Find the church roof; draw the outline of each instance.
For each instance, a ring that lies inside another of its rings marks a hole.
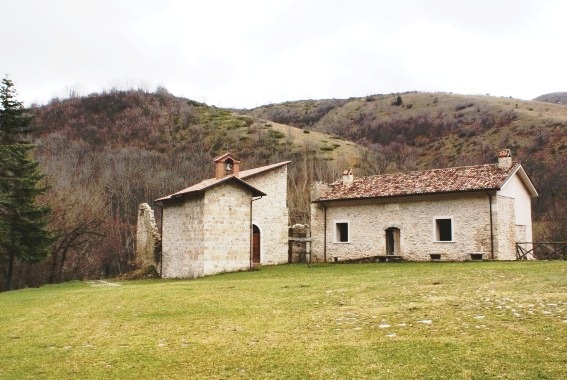
[[[481,191],[500,190],[517,171],[531,196],[536,196],[537,192],[529,180],[520,164],[516,162],[509,168],[503,168],[494,164],[436,169],[403,173],[389,174],[355,178],[351,184],[344,184],[340,183],[331,184],[330,189],[313,202],[319,202],[339,200],[364,199],[419,195]]]
[[[234,182],[238,185],[243,187],[251,191],[253,196],[265,196],[266,194],[243,180],[233,175],[229,175],[222,178],[215,178],[207,179],[199,183],[179,191],[173,194],[162,197],[155,200],[155,202],[161,202],[179,198],[186,195],[198,193],[202,193],[209,189],[219,185],[226,182]]]
[[[289,164],[292,161],[284,161],[282,162],[265,166],[247,170],[241,171],[240,170],[239,177],[242,179],[248,178],[256,175],[262,173],[281,167]]]

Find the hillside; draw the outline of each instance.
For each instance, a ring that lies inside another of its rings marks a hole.
[[[552,93],[546,94],[539,96],[533,100],[538,101],[545,102],[558,104],[567,105],[567,92],[555,92],[557,93]]]
[[[334,181],[345,167],[354,166],[356,175],[362,175],[425,168],[495,162],[495,151],[506,147],[512,149],[514,157],[522,161],[540,193],[534,205],[536,226],[535,237],[539,240],[567,240],[566,224],[567,152],[567,106],[537,101],[521,101],[516,99],[448,94],[408,93],[339,100],[310,100],[268,105],[251,110],[228,110],[173,96],[166,92],[125,91],[104,93],[52,102],[44,106],[33,108],[35,153],[52,189],[43,200],[54,208],[52,227],[58,237],[51,256],[46,262],[17,268],[20,282],[14,286],[30,286],[76,278],[96,278],[122,274],[135,267],[134,246],[136,216],[139,203],[148,202],[212,176],[212,159],[228,149],[242,160],[244,169],[285,160],[293,161],[289,168],[289,203],[291,223],[309,223],[310,184],[315,180]]]
[[[27,286],[76,278],[96,278],[123,274],[135,267],[134,244],[138,205],[194,184],[213,175],[213,159],[229,149],[241,160],[244,169],[291,159],[289,182],[290,194],[288,201],[292,223],[308,222],[309,192],[312,179],[334,180],[338,171],[359,161],[360,148],[350,142],[318,132],[310,132],[174,96],[166,92],[150,93],[139,91],[124,91],[99,94],[63,100],[53,100],[50,104],[32,109],[34,129],[33,141],[36,145],[35,154],[51,188],[43,200],[53,207],[52,228],[58,237],[51,256],[46,262],[18,267],[19,281],[14,287]],[[157,207],[158,224],[161,216]]]
[[[495,152],[502,148],[510,148],[515,159],[522,161],[540,193],[535,205],[536,221],[561,220],[555,232],[547,234],[540,230],[540,240],[546,235],[550,238],[567,238],[565,223],[567,196],[564,190],[567,186],[567,106],[539,101],[524,101],[516,99],[485,96],[471,96],[443,93],[412,93],[377,95],[345,100],[301,101],[267,105],[247,111],[248,115],[269,119],[282,123],[287,123],[306,130],[323,132],[355,142],[368,148],[362,158],[358,172],[362,174],[439,167],[456,166],[496,162]]]
[[[413,166],[420,168],[444,165],[458,165],[493,160],[493,152],[505,146],[511,148],[517,156],[523,159],[532,158],[548,163],[567,154],[567,108],[561,105],[486,96],[470,96],[442,93],[414,93],[378,95],[346,100],[302,101],[268,105],[251,110],[247,114],[310,130],[318,131],[334,135],[370,146],[378,144],[383,148],[393,143],[403,144],[412,149],[416,155]]]
[[[227,146],[241,157],[255,156],[255,160],[268,160],[273,152],[298,153],[307,145],[322,159],[333,160],[338,155],[348,156],[357,155],[356,149],[344,148],[346,144],[329,144],[329,137],[320,133],[308,134],[293,127],[272,123],[253,116],[241,115],[234,111],[215,107],[187,99],[176,97],[168,93],[149,93],[138,91],[113,92],[52,102],[48,105],[33,109],[36,125],[42,138],[53,133],[60,134],[71,140],[80,140],[91,146],[113,148],[134,147],[148,151],[163,153],[193,151],[192,145],[197,144],[201,149],[212,153],[211,157],[224,151]]]

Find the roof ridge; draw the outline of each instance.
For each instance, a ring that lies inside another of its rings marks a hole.
[[[258,174],[262,173],[263,171],[267,171],[275,168],[289,164],[291,161],[289,160],[287,161],[283,161],[276,163],[263,166],[239,171],[239,176],[240,178],[244,178]]]
[[[493,164],[488,164],[470,165],[454,166],[439,168],[434,168],[418,170],[413,170],[406,172],[399,172],[402,173],[420,172],[431,171],[439,171],[451,169],[456,169],[473,168],[478,167],[493,166],[498,164],[496,163],[491,163]]]
[[[441,171],[462,169],[488,167],[493,166],[498,167],[498,163],[489,163],[491,164],[468,165],[439,168],[424,169],[420,170],[401,171],[393,173],[386,173],[355,177],[355,179],[368,178],[384,176],[409,175],[407,174],[416,173],[437,172]],[[512,166],[507,169],[512,169],[517,165],[521,165],[520,161],[513,161]]]

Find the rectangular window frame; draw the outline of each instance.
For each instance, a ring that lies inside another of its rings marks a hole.
[[[347,244],[351,243],[351,236],[350,222],[347,220],[335,220],[333,224],[334,226],[334,243],[339,244]],[[346,224],[346,240],[342,239],[342,237],[343,229]]]
[[[455,224],[453,216],[435,216],[433,219],[433,242],[438,243],[455,243]],[[451,236],[451,240],[441,240],[442,235],[440,229],[439,221],[444,221],[446,220],[450,220]]]

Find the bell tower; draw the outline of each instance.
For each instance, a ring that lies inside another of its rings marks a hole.
[[[215,164],[215,178],[218,179],[229,175],[233,175],[238,176],[239,172],[240,161],[233,157],[231,153],[228,152],[221,156],[220,156],[214,160]]]

